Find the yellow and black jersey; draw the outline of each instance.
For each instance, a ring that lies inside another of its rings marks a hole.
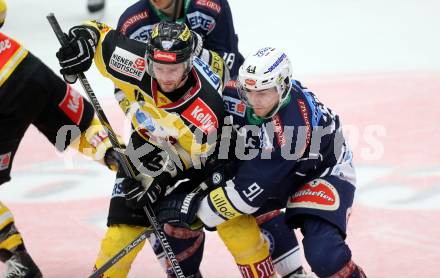
[[[221,95],[222,83],[219,77],[200,58],[194,58],[193,67],[188,77],[195,82],[178,100],[171,100],[164,94],[160,90],[156,80],[149,75],[146,70],[147,66],[145,56],[147,45],[138,41],[129,39],[105,25],[93,22],[87,23],[100,31],[100,40],[97,46],[94,59],[97,67],[104,76],[112,80],[116,87],[122,90],[123,95],[116,96],[120,101],[121,108],[126,112],[130,110],[129,117],[131,117],[132,125],[136,132],[145,140],[160,148],[165,144],[169,145],[178,154],[186,169],[200,161],[200,157],[209,154],[216,142],[217,130],[223,125],[224,107]]]
[[[10,180],[10,173],[16,152],[27,129],[32,124],[60,151],[64,151],[69,146],[94,159],[104,163],[104,155],[111,146],[108,136],[103,127],[95,116],[92,104],[72,87],[68,85],[46,65],[19,43],[8,36],[0,32],[0,128],[1,132],[0,137],[0,185]]]
[[[8,36],[0,32],[0,87],[7,80],[17,67],[23,60],[28,54],[28,50],[27,50],[19,43]]]

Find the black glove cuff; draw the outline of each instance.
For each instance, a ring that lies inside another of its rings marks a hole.
[[[73,37],[77,38],[81,38],[85,39],[85,40],[93,43],[93,47],[96,47],[98,43],[100,36],[100,32],[91,26],[85,25],[80,25],[72,27],[69,31],[69,38],[73,38]]]

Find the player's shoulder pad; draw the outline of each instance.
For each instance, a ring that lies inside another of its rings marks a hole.
[[[110,42],[104,45],[103,46],[104,59],[106,63],[107,71],[117,78],[129,82],[133,79],[141,81],[146,74],[145,69],[147,65],[145,59],[146,44],[133,40],[129,39],[117,32],[112,32],[106,37]],[[117,43],[113,43],[115,40]]]
[[[124,35],[130,34],[130,29],[140,25],[144,25],[150,16],[152,11],[150,10],[148,5],[143,1],[138,1],[132,5],[125,10],[121,15],[118,22],[117,30]]]
[[[99,22],[95,20],[89,20],[84,22],[84,25],[86,25],[95,29],[101,36],[106,34],[107,33],[111,30],[113,30],[111,27],[104,23]]]
[[[194,57],[193,62],[193,64],[196,69],[204,78],[206,80],[213,86],[215,90],[220,90],[222,85],[221,80],[218,75],[214,73],[208,64],[207,64],[201,59],[197,57]]]
[[[224,8],[224,0],[194,0],[192,2],[196,11],[200,11],[206,14],[215,18],[219,16],[222,12]]]
[[[292,87],[298,91],[308,90],[307,89],[307,87],[303,86],[301,82],[297,80],[294,80],[294,79],[290,82],[292,83]]]

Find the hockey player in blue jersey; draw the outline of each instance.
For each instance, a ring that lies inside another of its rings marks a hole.
[[[198,34],[198,39],[203,41],[203,49],[199,54],[200,58],[210,65],[215,70],[221,70],[222,58],[229,69],[232,76],[237,75],[239,66],[243,63],[244,58],[238,50],[238,38],[235,32],[231,11],[227,0],[140,0],[128,8],[121,16],[118,23],[118,30],[123,34],[133,39],[141,41],[147,41],[150,36],[153,26],[160,21],[168,19],[174,20],[180,23],[184,23],[189,26],[191,30]]]
[[[291,228],[300,228],[304,236],[303,245],[306,258],[314,273],[320,277],[366,277],[362,269],[353,262],[350,248],[345,241],[347,224],[353,201],[356,180],[352,160],[352,153],[343,136],[339,117],[317,99],[315,95],[305,88],[297,81],[291,79],[292,72],[289,60],[285,53],[277,49],[267,47],[254,52],[248,57],[240,68],[238,80],[229,82],[223,96],[228,110],[232,114],[234,128],[238,131],[238,138],[235,145],[235,151],[237,172],[220,186],[206,194],[190,195],[171,194],[161,202],[158,211],[158,218],[165,222],[188,224],[193,222],[197,216],[207,227],[214,227],[235,219],[239,216],[249,214],[258,215],[274,208],[285,208],[286,222]],[[234,243],[233,231],[218,231],[227,246]]]

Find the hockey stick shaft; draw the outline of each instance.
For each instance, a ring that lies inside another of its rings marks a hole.
[[[184,278],[185,276],[175,255],[166,237],[163,229],[161,228],[152,208],[148,202],[143,208],[164,251],[166,256],[170,263],[177,278]],[[108,134],[113,147],[117,150],[121,150],[121,146],[118,141],[116,135],[111,126],[107,118],[84,73],[80,73],[76,75],[90,100],[95,111],[98,117]],[[66,45],[68,41],[66,36],[62,30],[54,14],[50,13],[47,18],[51,26],[61,45]],[[118,151],[117,153],[120,159],[124,173],[129,177],[134,178],[135,174],[129,163],[126,155]],[[91,277],[98,277],[99,273],[97,276],[92,275]]]
[[[115,264],[127,254],[138,245],[147,238],[147,236],[153,231],[149,228],[146,228],[143,232],[125,247],[121,250],[115,255],[111,258],[92,274],[89,278],[97,278],[107,270]],[[199,187],[192,191],[192,193],[195,193],[206,190],[208,188],[206,184],[202,183]]]

